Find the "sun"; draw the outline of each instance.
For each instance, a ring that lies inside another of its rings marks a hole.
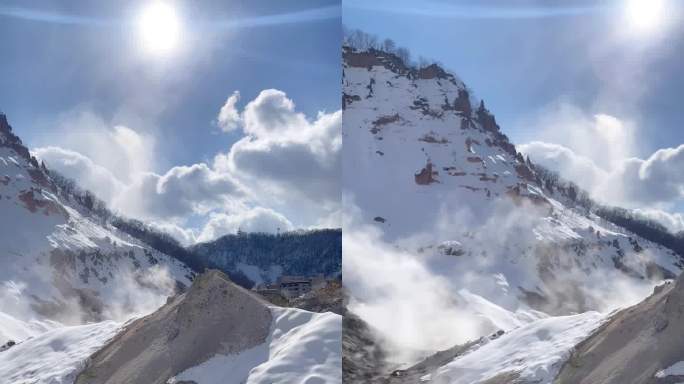
[[[641,32],[646,32],[658,29],[664,22],[665,14],[665,0],[627,0],[626,10],[629,23],[635,29]]]
[[[140,37],[143,48],[147,51],[155,53],[167,53],[174,50],[178,44],[180,36],[181,24],[174,8],[167,3],[161,2],[155,2],[144,8],[140,14],[138,21],[138,25]]]

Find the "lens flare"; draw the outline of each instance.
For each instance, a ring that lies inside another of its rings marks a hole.
[[[181,26],[175,10],[171,5],[161,2],[157,2],[149,5],[141,12],[138,22],[141,43],[145,50],[156,53],[167,53],[173,50],[177,46],[180,35]]]

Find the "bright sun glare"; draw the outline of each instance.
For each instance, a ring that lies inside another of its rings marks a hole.
[[[642,32],[652,31],[660,27],[664,21],[665,0],[627,0],[627,16],[631,25],[638,30]]]
[[[180,35],[181,26],[175,10],[171,5],[161,2],[156,2],[147,6],[141,13],[138,22],[140,36],[143,47],[148,51],[156,53],[166,53],[171,51],[177,46]]]

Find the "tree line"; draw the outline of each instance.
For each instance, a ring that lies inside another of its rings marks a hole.
[[[363,31],[359,29],[350,29],[343,25],[343,46],[353,48],[360,51],[377,50],[393,54],[403,61],[405,66],[417,69],[424,68],[434,64],[439,64],[437,61],[428,59],[422,56],[420,56],[414,61],[408,48],[397,45],[395,41],[389,38],[382,39],[375,35]]]
[[[538,178],[539,185],[551,193],[558,193],[568,199],[571,203],[589,213],[593,213],[605,220],[630,231],[645,239],[661,245],[672,250],[684,258],[684,231],[674,233],[657,221],[633,210],[601,204],[592,199],[589,194],[574,183],[564,179],[557,173],[537,164],[532,164],[528,157],[526,161],[534,170]]]
[[[184,263],[197,272],[201,272],[208,268],[217,268],[228,274],[234,282],[249,288],[254,283],[234,267],[238,260],[267,269],[272,265],[282,265],[287,262],[284,268],[286,273],[299,274],[331,274],[341,270],[341,230],[301,230],[276,234],[260,233],[247,233],[240,231],[236,234],[229,234],[210,242],[189,247],[185,247],[174,237],[147,224],[140,220],[124,217],[108,208],[107,204],[90,191],[82,188],[73,180],[64,176],[56,171],[50,170],[49,175],[56,186],[60,197],[66,201],[81,206],[90,217],[104,226],[110,225],[155,249]]]

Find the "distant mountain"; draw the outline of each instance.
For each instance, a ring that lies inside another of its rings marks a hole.
[[[189,251],[206,267],[219,269],[230,275],[232,279],[241,285],[248,287],[258,284],[274,282],[280,275],[292,275],[313,276],[321,274],[329,278],[341,277],[342,233],[340,229],[322,229],[317,230],[290,232],[279,234],[253,233],[243,233],[227,235],[210,242],[202,243],[189,247]]]

